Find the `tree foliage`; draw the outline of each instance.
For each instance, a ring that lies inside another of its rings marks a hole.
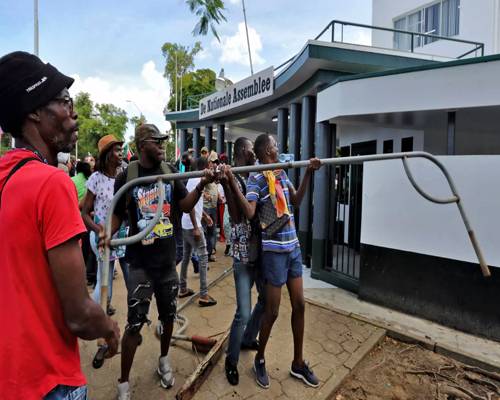
[[[199,20],[193,30],[193,35],[207,35],[209,29],[219,42],[220,39],[215,26],[218,25],[222,22],[227,20],[223,13],[225,11],[224,0],[185,0],[189,7],[190,11],[199,17]]]
[[[196,107],[197,105],[197,100],[208,93],[215,91],[215,85],[216,73],[210,69],[200,69],[186,74],[182,77],[182,99],[180,89],[178,95],[181,100],[183,110]],[[175,110],[176,96],[174,93],[171,97],[167,106],[168,110]]]
[[[119,139],[123,139],[129,120],[126,112],[112,104],[94,104],[88,93],[82,92],[76,95],[74,103],[75,109],[78,114],[79,128],[78,153],[78,157],[82,158],[89,153],[93,154],[97,154],[97,143],[100,138],[108,134],[112,134]]]
[[[168,79],[170,87],[170,94],[173,95],[175,91],[175,80],[190,71],[194,68],[194,58],[202,49],[200,42],[196,42],[192,48],[176,43],[165,42],[162,46],[161,50],[165,60],[164,76]]]
[[[11,149],[12,142],[12,138],[10,134],[5,132],[4,131],[1,135],[0,133],[0,156],[1,156],[7,151]]]

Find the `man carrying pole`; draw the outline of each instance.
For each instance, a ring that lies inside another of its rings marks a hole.
[[[122,341],[121,366],[121,374],[118,386],[118,396],[120,400],[130,399],[129,376],[136,350],[141,341],[140,331],[144,323],[149,323],[148,314],[151,298],[155,295],[161,327],[161,350],[157,372],[160,377],[160,383],[165,388],[171,388],[175,382],[171,365],[167,356],[172,334],[177,305],[176,300],[178,293],[178,278],[176,270],[176,248],[172,218],[172,211],[190,212],[201,197],[205,184],[213,181],[216,175],[207,169],[204,176],[189,194],[181,180],[164,181],[165,197],[163,204],[158,204],[160,188],[156,182],[143,184],[132,187],[118,202],[112,217],[112,231],[116,232],[124,219],[128,218],[131,236],[143,231],[159,207],[163,208],[161,218],[150,234],[137,243],[127,246],[126,256],[130,263],[129,278],[127,283],[128,295],[128,312],[127,323]],[[138,152],[139,160],[130,163],[127,169],[117,176],[115,183],[115,193],[128,182],[139,177],[173,173],[171,169],[164,161],[164,150],[163,145],[167,135],[161,134],[157,127],[151,124],[144,124],[137,127],[135,133],[135,141]]]
[[[292,208],[300,205],[313,171],[320,168],[321,160],[312,158],[297,192],[283,170],[265,171],[250,176],[247,183],[246,199],[240,191],[233,191],[245,217],[251,220],[257,212],[262,230],[262,250],[261,263],[265,286],[265,307],[259,334],[259,346],[253,365],[257,384],[264,388],[269,388],[269,379],[265,366],[264,352],[274,323],[278,315],[281,297],[281,287],[286,284],[289,292],[292,308],[292,329],[294,344],[294,356],[290,371],[291,375],[302,380],[308,385],[314,387],[319,386],[319,381],[303,358],[304,313],[305,305],[302,277],[302,260],[299,242],[296,235]],[[270,164],[278,162],[278,149],[274,137],[268,134],[261,134],[255,141],[254,149],[260,164]],[[232,174],[226,173],[229,179],[234,179]]]

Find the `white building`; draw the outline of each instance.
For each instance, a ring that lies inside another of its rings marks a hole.
[[[372,24],[376,26],[429,34],[457,39],[477,41],[485,44],[485,55],[500,53],[500,0],[373,0],[372,5],[373,15]],[[470,50],[463,44],[420,37],[416,36],[413,43],[415,51],[430,54],[448,55],[452,57],[456,57]],[[372,42],[374,46],[407,50],[411,49],[411,35],[379,31],[373,31]]]

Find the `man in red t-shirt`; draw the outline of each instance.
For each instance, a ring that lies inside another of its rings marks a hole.
[[[15,138],[17,148],[7,153],[0,161],[0,318],[2,324],[0,339],[0,398],[5,400],[16,399],[77,399],[87,399],[86,381],[81,371],[77,337],[88,340],[104,337],[109,347],[109,356],[116,354],[119,338],[119,331],[116,323],[107,317],[99,305],[91,300],[86,289],[83,257],[79,244],[79,235],[86,231],[79,212],[76,190],[70,179],[63,171],[56,169],[58,152],[72,152],[77,138],[77,116],[67,90],[74,81],[31,54],[15,52],[0,58],[0,126]]]

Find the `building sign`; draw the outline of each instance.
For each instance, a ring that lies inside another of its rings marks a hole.
[[[199,119],[203,119],[260,99],[267,97],[273,94],[274,86],[274,81],[273,66],[264,70],[227,87],[200,100],[199,105]]]

